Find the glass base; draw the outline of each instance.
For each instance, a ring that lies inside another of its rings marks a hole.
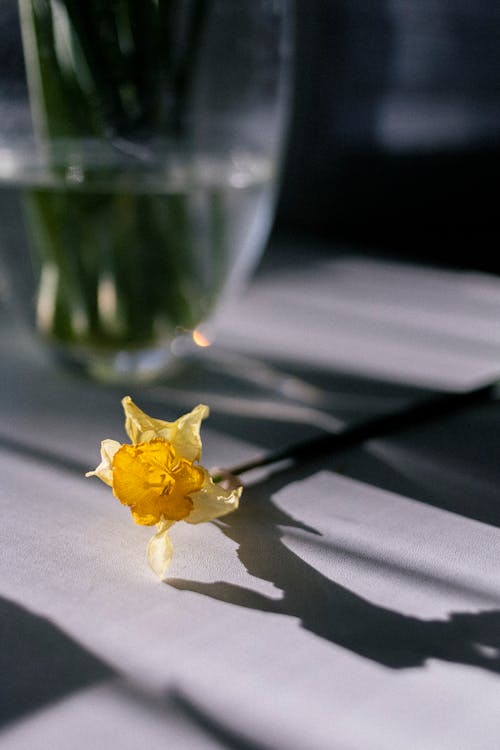
[[[170,342],[166,342],[155,346],[135,350],[91,351],[77,347],[46,344],[49,354],[59,365],[80,375],[85,376],[106,384],[127,385],[140,384],[156,382],[160,379],[173,375],[183,365],[183,353],[187,351],[187,344],[182,336]]]

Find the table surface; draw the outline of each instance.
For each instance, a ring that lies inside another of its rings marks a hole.
[[[0,501],[2,506],[0,596],[0,715],[2,748],[136,748],[140,747],[347,750],[498,748],[500,723],[500,469],[498,445],[499,404],[493,399],[276,473],[260,470],[249,474],[240,510],[218,522],[196,526],[180,523],[171,531],[176,551],[168,580],[161,584],[147,567],[143,553],[151,530],[135,526],[104,484],[84,478],[84,471],[95,466],[102,437],[125,440],[120,402],[124,389],[100,386],[55,369],[3,312],[0,331]],[[426,267],[323,248],[306,239],[278,243],[246,292],[223,321],[219,338],[200,364],[190,363],[168,382],[129,389],[135,400],[152,415],[171,420],[201,401],[210,404],[212,415],[204,427],[204,465],[230,465],[400,409],[437,392],[461,392],[495,379],[500,371],[500,279],[483,274]]]

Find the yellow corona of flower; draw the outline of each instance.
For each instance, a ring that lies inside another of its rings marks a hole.
[[[122,401],[125,414],[125,428],[132,444],[123,444],[107,438],[101,442],[101,462],[94,471],[88,472],[85,476],[96,476],[112,488],[114,494],[121,503],[129,507],[135,522],[141,525],[157,525],[157,532],[149,542],[147,553],[150,566],[161,578],[165,576],[171,560],[173,550],[168,531],[175,522],[182,520],[194,524],[215,519],[237,509],[242,490],[241,486],[226,489],[214,481],[207,470],[199,464],[202,446],[200,436],[201,421],[209,415],[208,407],[201,404],[174,422],[168,422],[150,417],[135,405],[128,395]]]

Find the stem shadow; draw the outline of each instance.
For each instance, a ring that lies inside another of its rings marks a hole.
[[[250,575],[272,583],[284,593],[280,599],[271,598],[247,588],[222,581],[207,583],[182,579],[169,579],[167,584],[177,589],[190,591],[243,607],[297,618],[302,628],[321,638],[389,668],[398,669],[423,666],[429,658],[478,667],[500,674],[500,610],[486,610],[475,613],[457,612],[442,620],[424,620],[377,605],[330,579],[303,560],[283,543],[283,527],[298,528],[319,534],[274,505],[272,497],[284,482],[279,475],[246,489],[246,503],[236,512],[217,524],[225,535],[238,544],[238,556]]]

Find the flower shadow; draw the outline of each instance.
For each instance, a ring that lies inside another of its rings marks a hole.
[[[179,590],[191,591],[238,606],[297,618],[303,628],[321,638],[389,668],[397,669],[423,666],[429,658],[479,667],[500,674],[500,610],[486,610],[475,613],[457,612],[442,620],[422,620],[373,603],[327,577],[288,548],[283,541],[283,527],[299,528],[316,534],[320,532],[306,526],[275,505],[272,498],[283,480],[278,476],[246,490],[245,502],[238,512],[230,515],[217,523],[223,534],[238,544],[238,556],[250,575],[269,582],[282,591],[282,597],[278,599],[266,596],[249,588],[222,581],[208,583],[176,578],[169,579],[167,584]]]

